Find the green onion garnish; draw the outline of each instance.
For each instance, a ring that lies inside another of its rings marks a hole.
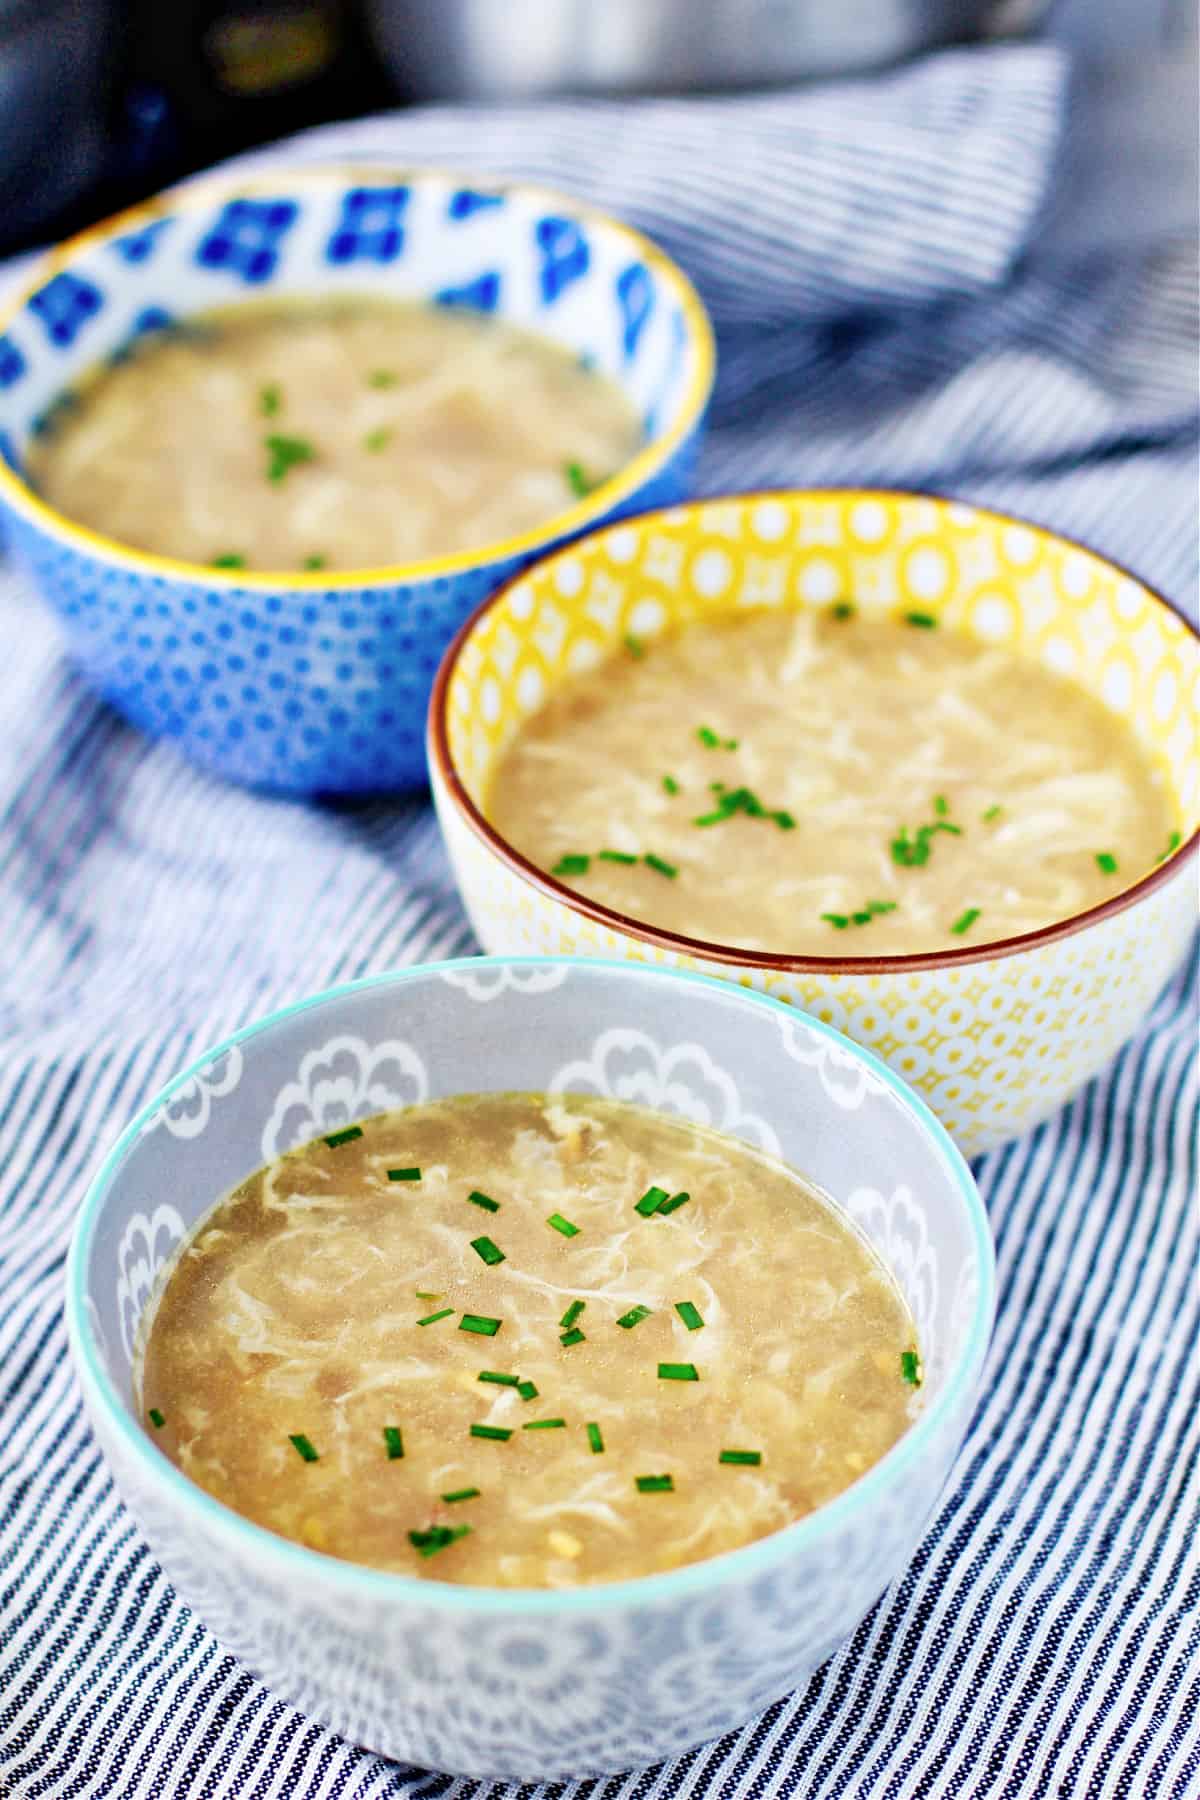
[[[635,1478],[636,1490],[641,1493],[674,1492],[673,1476],[669,1474],[639,1476]]]
[[[851,602],[843,600],[835,603],[830,609],[832,618],[839,621],[845,621],[854,616],[855,608]]]
[[[469,1202],[487,1211],[494,1213],[499,1211],[499,1204],[485,1194],[477,1190],[472,1190],[467,1197]]]
[[[314,457],[313,447],[307,440],[271,433],[264,441],[269,457],[267,478],[276,484],[284,479],[292,467],[312,461]]]
[[[710,748],[720,748],[728,750],[736,750],[740,742],[735,738],[723,738],[708,726],[700,726],[697,731],[697,737],[704,746]]]
[[[949,810],[949,804],[946,798],[943,794],[936,794],[933,799],[933,809],[935,813],[940,816],[944,816],[948,814]]]
[[[662,1217],[667,1216],[685,1204],[690,1200],[690,1193],[685,1190],[676,1194],[659,1206],[657,1216]]]
[[[476,1487],[470,1487],[443,1493],[440,1497],[445,1504],[453,1504],[465,1501],[480,1496],[481,1491]]]
[[[1110,852],[1101,852],[1095,854],[1095,860],[1098,867],[1104,874],[1113,874],[1117,872],[1118,866],[1117,858]]]
[[[638,1304],[617,1319],[618,1327],[628,1330],[634,1328],[652,1314],[652,1309],[642,1304]]]
[[[518,1393],[523,1401],[528,1401],[538,1396],[539,1391],[533,1381],[525,1380],[518,1383]]]
[[[303,1461],[307,1463],[312,1463],[319,1460],[318,1454],[308,1437],[303,1434],[289,1435],[289,1440]]]
[[[565,1428],[565,1420],[561,1418],[550,1418],[525,1422],[522,1428],[526,1430],[533,1429],[544,1429]]]
[[[645,1218],[655,1214],[668,1198],[668,1192],[660,1187],[652,1185],[636,1204],[635,1210]]]
[[[572,853],[563,856],[555,866],[550,871],[552,875],[583,875],[587,873],[590,866],[591,859],[589,855],[576,853]]]
[[[743,786],[728,790],[714,782],[712,789],[717,796],[717,805],[712,811],[694,818],[692,823],[702,828],[725,822],[740,813],[751,817],[768,819],[782,829],[790,830],[795,827],[794,817],[784,809],[768,809],[750,789]]]
[[[394,372],[383,369],[372,372],[368,377],[368,385],[373,388],[380,389],[387,389],[397,384],[398,377]]]
[[[919,611],[911,611],[904,614],[904,622],[912,626],[923,629],[935,629],[938,622],[936,617],[930,613]]]
[[[831,913],[824,913],[820,915],[821,920],[829,923],[836,929],[840,930],[848,927],[851,919],[846,915]]]
[[[695,1382],[699,1380],[698,1372],[694,1364],[687,1362],[680,1363],[666,1362],[658,1362],[658,1378],[664,1380]]]
[[[260,389],[259,400],[260,414],[265,417],[273,417],[279,412],[282,402],[282,390],[278,384],[270,384]]]
[[[468,1534],[471,1529],[469,1525],[464,1524],[454,1528],[446,1526],[434,1526],[422,1531],[409,1531],[408,1538],[413,1547],[424,1557],[431,1556]]]
[[[244,555],[232,552],[223,554],[213,559],[211,567],[218,569],[238,569],[246,567],[246,559]]]
[[[605,1448],[599,1424],[590,1421],[586,1426],[588,1440],[592,1453],[603,1453]]]
[[[565,1218],[560,1213],[555,1212],[548,1217],[546,1223],[562,1235],[569,1238],[579,1234],[581,1229]]]
[[[361,1128],[355,1125],[325,1137],[323,1141],[330,1148],[336,1148],[362,1137],[363,1133]]]
[[[956,935],[964,935],[981,915],[979,908],[967,908],[950,927],[951,932]]]
[[[403,1458],[404,1454],[402,1435],[400,1428],[393,1426],[387,1426],[382,1429],[388,1460],[398,1460]]]
[[[494,1266],[506,1260],[504,1252],[487,1236],[482,1236],[470,1241],[471,1246],[484,1263],[490,1266]]]
[[[576,461],[569,461],[564,466],[564,476],[574,496],[578,498],[586,497],[591,491],[593,484],[589,482],[580,463]]]
[[[469,1429],[472,1437],[489,1440],[506,1441],[512,1436],[512,1430],[508,1428],[497,1427],[484,1424],[472,1423]]]
[[[597,853],[597,860],[605,861],[625,865],[635,865],[639,858],[634,854],[605,849]]]
[[[1177,830],[1173,830],[1169,836],[1166,848],[1155,860],[1160,863],[1170,857],[1179,847],[1182,842],[1182,834]]]
[[[914,837],[910,838],[906,827],[901,827],[898,835],[890,842],[890,849],[893,860],[899,865],[908,867],[921,866],[927,863],[932,851],[932,838],[936,833],[941,832],[957,836],[962,834],[962,828],[942,819],[919,827]]]
[[[460,1330],[489,1337],[496,1335],[502,1324],[502,1320],[497,1318],[464,1313],[459,1324]]]
[[[678,872],[677,868],[665,860],[652,853],[646,853],[642,859],[645,864],[667,878],[675,878]]]
[[[419,1167],[387,1169],[387,1177],[390,1182],[414,1182],[421,1180],[421,1172]]]
[[[719,1454],[719,1464],[743,1466],[760,1466],[762,1461],[761,1452],[744,1450],[724,1449]]]
[[[302,566],[304,571],[317,571],[325,568],[327,559],[323,554],[315,553],[305,557]]]
[[[905,1350],[900,1354],[901,1375],[905,1382],[916,1387],[920,1386],[922,1382],[922,1375],[919,1354],[913,1350]]]
[[[705,1322],[694,1304],[689,1301],[675,1303],[675,1309],[689,1331],[693,1331],[702,1328]]]
[[[987,808],[981,815],[982,822],[991,822],[998,818],[1002,812],[1003,808],[999,803],[994,803]]]
[[[451,1315],[455,1309],[449,1307],[417,1320],[418,1326],[427,1326]]]
[[[576,1327],[563,1333],[560,1337],[560,1344],[564,1347],[571,1347],[576,1344],[585,1341],[585,1334]]]
[[[559,1323],[561,1330],[570,1330],[585,1309],[586,1302],[580,1299],[576,1299],[568,1307],[560,1319]]]
[[[148,1410],[148,1416],[153,1426],[157,1429],[161,1429],[165,1423],[165,1418],[162,1412],[158,1409],[153,1407]]]
[[[430,1291],[415,1290],[415,1296],[420,1299],[425,1300],[438,1300],[442,1298],[441,1293]]]
[[[477,1380],[481,1382],[520,1388],[520,1378],[516,1375],[495,1371],[485,1370],[478,1373]]]
[[[673,776],[667,774],[662,777],[662,786],[665,792],[670,796],[675,796],[680,792],[679,784]]]
[[[370,453],[376,453],[381,451],[387,446],[393,435],[392,429],[385,427],[379,427],[367,433],[363,440],[363,448]]]
[[[631,632],[625,634],[623,641],[624,647],[634,660],[642,660],[646,653],[645,646],[637,636]]]

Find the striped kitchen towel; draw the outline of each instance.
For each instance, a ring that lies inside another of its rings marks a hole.
[[[61,1322],[63,1260],[79,1195],[119,1126],[185,1060],[247,1020],[331,982],[472,947],[424,801],[319,808],[223,788],[138,736],[88,693],[65,659],[53,624],[9,571],[0,573],[0,1794],[24,1800],[471,1797],[488,1785],[387,1764],[306,1720],[237,1665],[175,1597],[115,1496],[80,1411]],[[1196,569],[1195,252],[1165,243],[1120,262],[1058,264],[1039,240],[1062,118],[1063,66],[1048,49],[955,52],[885,79],[765,98],[429,111],[311,133],[286,153],[440,162],[547,180],[615,208],[662,239],[695,276],[714,314],[724,359],[701,477],[704,490],[862,480],[931,486],[1029,515],[1092,542],[1194,610]],[[1197,1564],[1196,973],[1190,969],[1163,994],[1142,1036],[1058,1118],[978,1168],[999,1251],[1000,1317],[977,1413],[947,1493],[910,1569],[808,1685],[726,1739],[666,1766],[555,1788],[555,1800],[913,1800],[919,1796],[1191,1797],[1200,1792],[1200,1569]]]

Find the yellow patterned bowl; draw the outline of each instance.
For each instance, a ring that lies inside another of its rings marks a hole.
[[[1047,1117],[1103,1066],[1138,1027],[1187,947],[1197,914],[1194,868],[1200,836],[1200,638],[1166,601],[1113,564],[1040,528],[951,501],[889,492],[819,491],[740,496],[652,513],[594,533],[547,558],[502,589],[468,621],[446,654],[433,692],[427,741],[434,796],[456,877],[479,939],[488,952],[596,954],[701,970],[795,1003],[874,1050],[923,1095],[968,1155],[990,1149]],[[744,606],[822,607],[846,593],[865,611],[887,616],[917,605],[948,625],[1013,649],[1076,681],[1127,723],[1167,774],[1184,826],[1184,842],[1139,882],[1099,906],[1038,931],[983,946],[896,957],[790,957],[701,943],[629,919],[574,892],[515,852],[486,821],[484,803],[496,762],[523,721],[559,682],[617,649],[630,631],[646,640],[680,622]]]

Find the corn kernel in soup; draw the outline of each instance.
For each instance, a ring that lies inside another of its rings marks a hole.
[[[164,1452],[207,1491],[259,1524],[316,1549],[370,1566],[467,1584],[536,1587],[586,1585],[672,1568],[760,1539],[833,1498],[883,1455],[908,1426],[922,1375],[913,1321],[890,1276],[844,1214],[790,1169],[736,1140],[629,1104],[581,1096],[470,1095],[377,1116],[293,1151],[251,1177],[202,1220],[173,1264],[150,1324],[139,1381],[145,1419]]]
[[[552,341],[469,309],[364,301],[234,307],[150,338],[130,357],[91,376],[29,455],[29,475],[45,500],[70,518],[134,548],[217,567],[295,571],[387,565],[475,549],[543,524],[627,463],[642,437],[632,406],[618,385]]]
[[[500,762],[484,803],[487,817],[509,844],[585,896],[630,918],[705,942],[782,955],[872,957],[976,945],[1039,929],[1101,903],[1142,877],[1179,841],[1166,783],[1125,724],[1082,689],[1026,658],[941,627],[919,612],[902,621],[861,619],[849,602],[822,611],[774,611],[690,625],[566,682],[518,732]]]

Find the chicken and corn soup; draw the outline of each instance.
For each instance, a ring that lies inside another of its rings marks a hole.
[[[59,407],[29,453],[29,478],[45,500],[70,518],[136,548],[215,567],[294,571],[378,566],[473,550],[545,523],[622,467],[638,449],[642,433],[632,405],[616,383],[551,341],[470,309],[399,303],[333,301],[238,307],[149,335],[128,358],[94,373]]]
[[[998,940],[1043,927],[1100,903],[1142,877],[1180,842],[1165,780],[1123,723],[1079,687],[1027,659],[943,628],[924,613],[897,620],[865,619],[844,601],[824,611],[773,611],[690,625],[648,644],[631,639],[618,657],[569,681],[522,727],[502,758],[485,801],[486,817],[516,850],[587,897],[624,915],[693,939],[767,953],[865,957],[934,951]]]
[[[894,1445],[913,1415],[922,1373],[913,1320],[889,1274],[847,1218],[793,1171],[737,1140],[630,1104],[571,1095],[468,1095],[376,1116],[294,1150],[249,1178],[202,1220],[173,1263],[151,1316],[138,1378],[144,1419],[167,1455],[205,1489],[252,1520],[312,1548],[374,1567],[478,1585],[560,1588],[638,1576],[711,1556],[771,1533],[834,1497]]]

